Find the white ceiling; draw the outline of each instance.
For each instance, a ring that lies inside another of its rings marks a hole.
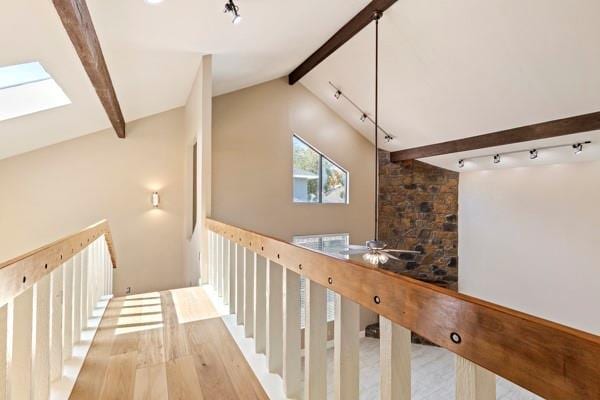
[[[238,25],[233,25],[229,16],[223,14],[225,0],[164,0],[161,4],[153,5],[140,0],[88,0],[88,4],[126,121],[132,120],[184,105],[203,54],[213,54],[214,94],[218,95],[286,75],[367,4],[369,0],[237,0],[244,21]],[[110,127],[109,122],[54,9],[51,0],[11,0],[3,2],[0,17],[0,65],[11,65],[35,60],[40,61],[73,102],[69,105],[6,121],[0,122],[0,159]]]
[[[380,125],[397,139],[381,146],[388,150],[397,150],[471,136],[600,110],[600,25],[597,21],[600,9],[598,0],[579,0],[572,2],[557,0],[491,0],[483,2],[476,0],[430,1],[400,0],[386,12],[380,23]],[[370,25],[300,81],[371,141],[373,137],[373,125],[359,121],[360,114],[345,101],[333,99],[334,90],[327,84],[330,80],[371,115],[373,113],[374,57],[374,25]],[[572,142],[583,139],[595,140],[580,157],[573,157],[572,151],[558,150],[540,152],[538,163],[568,162],[600,158],[600,134],[596,132],[504,147],[432,158],[424,160],[448,168],[456,169],[458,159],[468,156]],[[505,158],[499,167],[531,165],[528,158],[518,155]],[[466,163],[464,170],[493,167],[488,158]]]

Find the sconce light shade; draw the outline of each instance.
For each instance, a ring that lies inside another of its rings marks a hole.
[[[154,208],[158,208],[159,207],[160,199],[158,192],[153,192],[151,198],[152,205]]]

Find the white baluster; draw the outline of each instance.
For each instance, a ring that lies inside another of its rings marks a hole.
[[[208,251],[207,257],[208,265],[208,284],[212,286],[213,284],[212,280],[213,272],[212,274],[213,268],[213,258],[214,254],[213,247],[213,237],[214,233],[212,231],[208,231],[207,241]]]
[[[327,394],[326,373],[327,369],[326,356],[327,332],[326,303],[326,288],[306,278],[305,309],[305,376],[304,387],[305,399],[310,400],[321,400],[326,398]]]
[[[229,247],[228,245],[229,255],[229,266],[228,264],[229,276],[228,290],[229,294],[229,313],[234,315],[236,304],[236,275],[237,271],[236,264],[236,246],[233,241],[229,241]]]
[[[93,318],[93,314],[95,306],[95,278],[96,276],[95,269],[97,258],[95,241],[88,246],[89,250],[88,265],[88,316]]]
[[[223,238],[220,234],[217,237],[218,248],[217,246],[217,260],[218,258],[217,267],[217,293],[219,297],[223,297]]]
[[[259,354],[265,353],[266,347],[266,276],[267,260],[263,257],[255,253],[254,286],[254,328],[255,352]]]
[[[334,338],[334,399],[339,400],[359,399],[359,305],[337,293],[335,295],[335,315]]]
[[[71,259],[64,264],[64,315],[63,348],[63,360],[67,360],[72,357],[73,331],[73,260]]]
[[[36,305],[35,310],[35,337],[33,367],[33,399],[38,400],[45,400],[49,398],[50,388],[50,324],[51,302],[51,278],[48,273],[35,284],[35,301]]]
[[[223,254],[222,263],[223,277],[222,282],[223,290],[222,288],[223,298],[223,302],[225,305],[229,305],[229,272],[230,274],[229,267],[230,262],[229,259],[229,240],[223,237],[223,243],[222,256]]]
[[[267,268],[267,312],[266,317],[267,321],[266,344],[266,349],[268,368],[270,372],[282,375],[283,341],[282,335],[283,329],[283,296],[282,283],[283,275],[282,266],[274,262],[269,260]]]
[[[50,365],[50,376],[53,381],[58,379],[62,376],[63,364],[63,279],[64,264],[55,269],[51,274],[51,294],[52,298],[51,325],[51,342]]]
[[[89,308],[88,301],[89,300],[88,289],[89,284],[88,280],[89,252],[89,246],[84,248],[81,254],[81,328],[84,329],[88,327],[89,312]]]
[[[32,394],[32,353],[33,331],[33,286],[26,290],[26,291],[14,298],[12,310],[12,354],[10,366],[10,399],[15,400],[30,399]]]
[[[411,331],[399,325],[384,317],[380,316],[380,368],[381,372],[380,385],[380,396],[381,400],[411,400]]]
[[[456,355],[455,361],[456,373],[456,399],[465,400],[491,400],[496,399],[496,386],[495,375],[491,372],[475,364],[468,360]]]
[[[254,254],[250,249],[245,249],[244,278],[244,295],[245,293],[244,302],[244,329],[246,337],[253,337],[254,331],[253,325],[254,319],[253,315],[254,309]]]
[[[82,264],[81,254],[77,254],[73,259],[73,277],[74,281],[73,288],[73,344],[80,342],[81,333],[82,315],[81,306],[82,302],[81,300],[82,290],[81,288],[82,284],[82,269],[81,262]]]
[[[6,400],[8,395],[7,390],[7,377],[8,337],[7,333],[8,327],[8,305],[0,306],[0,400]]]
[[[283,268],[283,374],[284,390],[288,399],[299,399],[301,394],[301,339],[300,316],[300,276],[287,268]]]
[[[245,269],[244,267],[245,263],[245,249],[241,246],[236,244],[235,248],[236,256],[236,321],[238,325],[242,325],[244,321],[244,303],[245,299],[244,295]]]

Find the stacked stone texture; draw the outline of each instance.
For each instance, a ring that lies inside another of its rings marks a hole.
[[[458,173],[417,161],[406,161],[398,163],[390,163],[390,152],[380,151],[380,173],[379,236],[392,248],[407,249],[421,251],[419,255],[401,255],[401,261],[389,260],[384,268],[456,290],[458,276],[458,228],[457,224],[458,202]]]

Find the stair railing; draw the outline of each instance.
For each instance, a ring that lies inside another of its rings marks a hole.
[[[103,220],[76,233],[11,260],[0,263],[0,400],[47,399],[51,397],[53,383],[60,382],[65,375],[64,363],[73,357],[73,348],[80,340],[98,304],[112,295],[112,269],[117,266],[108,221]],[[67,398],[70,392],[62,387],[57,398]]]
[[[255,351],[266,355],[269,371],[282,376],[286,397],[298,399],[303,391],[305,399],[319,400],[327,398],[326,364],[327,326],[326,303],[326,288],[335,292],[334,366],[334,391],[336,399],[353,400],[359,396],[359,304],[377,313],[380,317],[380,399],[411,399],[411,331],[456,354],[456,398],[462,400],[490,400],[496,398],[495,374],[547,399],[600,399],[600,337],[472,297],[370,266],[329,256],[270,237],[207,218],[209,234],[209,282],[244,329],[246,336],[254,339]],[[305,306],[304,389],[301,382],[300,276],[306,279]]]

